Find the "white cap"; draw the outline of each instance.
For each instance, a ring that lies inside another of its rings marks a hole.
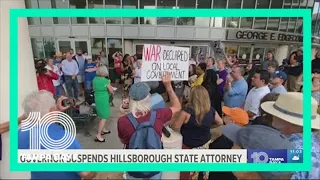
[[[92,56],[88,55],[87,57],[86,55],[86,59],[92,59]]]

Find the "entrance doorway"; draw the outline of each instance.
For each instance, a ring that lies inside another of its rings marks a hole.
[[[249,62],[253,62],[255,65],[259,66],[266,57],[268,52],[271,51],[275,56],[277,49],[277,47],[273,46],[262,45],[258,45],[252,46],[248,44],[239,44],[241,45],[225,43],[225,50],[226,54],[232,54],[237,56],[239,61],[239,64],[244,66],[248,64]]]
[[[69,52],[70,49],[73,49],[75,53],[76,53],[78,49],[81,49],[89,54],[91,54],[91,51],[90,44],[89,40],[85,39],[58,39],[57,42],[57,49],[60,53],[61,51],[64,55],[64,53]]]

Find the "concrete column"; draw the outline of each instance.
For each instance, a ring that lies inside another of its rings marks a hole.
[[[283,60],[284,59],[288,57],[289,46],[287,45],[280,45],[275,56],[275,57],[278,62],[280,66],[281,65]]]
[[[24,0],[0,0],[0,23],[1,21],[0,30],[0,79],[1,86],[0,100],[0,123],[3,123],[9,120],[9,75],[9,61],[10,63],[9,54],[9,8],[25,8],[25,4]],[[19,39],[18,44],[19,49],[18,50],[18,84],[19,90],[17,95],[18,97],[19,114],[23,113],[21,106],[21,103],[27,94],[38,89],[37,86],[34,66],[32,50],[28,26],[27,18],[20,18],[18,22],[19,23],[18,30],[18,35]],[[9,137],[9,133],[3,133],[2,136],[3,149],[2,150],[2,158],[3,158],[0,162],[0,179],[30,179],[30,173],[26,172],[18,173],[10,172],[9,161],[9,144],[10,140]]]
[[[131,40],[124,40],[124,46],[123,55],[127,54],[131,55],[131,56],[135,54],[135,52],[133,52],[133,41]]]

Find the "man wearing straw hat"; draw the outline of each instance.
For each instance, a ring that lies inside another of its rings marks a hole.
[[[261,104],[262,111],[265,111],[261,114],[267,118],[272,119],[272,125],[282,133],[288,136],[290,142],[292,142],[297,149],[303,149],[303,140],[302,136],[303,128],[303,97],[302,93],[295,92],[286,93],[280,94],[278,99],[275,101],[265,102]],[[316,100],[312,97],[311,104],[311,110],[312,144],[312,170],[309,172],[297,172],[293,175],[291,179],[320,179],[320,162],[319,164],[320,156],[320,132],[319,134],[320,126],[320,117],[317,113],[318,104]]]

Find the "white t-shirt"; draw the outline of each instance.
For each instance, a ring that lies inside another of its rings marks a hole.
[[[62,75],[62,73],[56,65],[53,66],[53,70],[50,66],[47,65],[45,68],[52,71],[58,75],[59,76],[58,80],[52,80],[54,86],[59,86],[60,84],[60,78]]]
[[[141,82],[141,67],[140,69],[138,68],[135,69],[135,74],[134,83],[136,83]]]
[[[260,110],[259,112],[260,106],[260,102],[263,97],[267,94],[270,93],[270,90],[268,86],[266,86],[259,88],[255,88],[255,87],[250,90],[246,98],[244,108],[245,111],[249,111],[257,115],[253,117],[249,119],[252,120],[259,116],[260,116]]]

